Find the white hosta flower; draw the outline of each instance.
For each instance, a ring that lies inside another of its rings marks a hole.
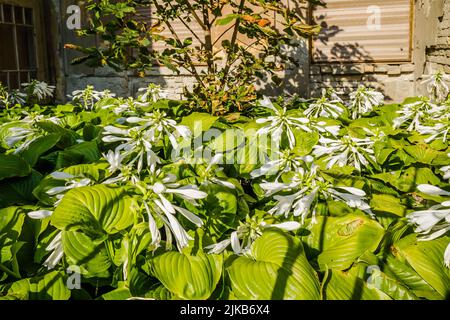
[[[449,93],[450,75],[445,74],[443,71],[440,70],[435,73],[431,75],[425,75],[423,78],[425,79],[420,84],[426,84],[428,93],[434,96],[437,100],[442,101],[440,100],[445,100]]]
[[[320,117],[331,118],[338,118],[343,114],[344,110],[341,105],[342,101],[339,97],[338,100],[329,100],[326,96],[322,96],[322,97],[318,99],[313,103],[310,104],[308,108],[304,111],[304,115],[309,118],[316,118]]]
[[[415,232],[419,234],[420,236],[419,240],[424,241],[432,240],[440,237],[446,234],[450,229],[450,201],[445,201],[440,204],[433,206],[428,209],[410,213],[407,217],[409,223],[415,226]],[[441,189],[431,185],[419,185],[418,187],[419,191],[432,195],[446,196],[450,196],[450,192]],[[449,254],[450,242],[444,254],[444,262],[446,266],[450,268],[450,258]]]
[[[114,108],[113,112],[118,115],[119,114],[123,113],[128,114],[134,114],[144,107],[148,107],[150,103],[135,100],[133,97],[128,97],[130,98],[124,99],[120,98],[117,106]]]
[[[21,92],[18,90],[12,90],[10,91],[6,90],[2,90],[1,83],[0,84],[0,107],[4,107],[8,108],[12,106],[25,104],[27,98],[26,94]]]
[[[252,171],[250,174],[253,178],[255,178],[266,175],[273,175],[278,173],[278,178],[277,176],[276,181],[282,173],[292,171],[298,171],[302,167],[304,163],[309,163],[313,161],[313,158],[310,156],[298,156],[292,153],[288,150],[280,152],[276,152],[275,155],[277,159],[270,161],[259,168]]]
[[[169,139],[173,147],[176,149],[178,148],[178,144],[177,139],[180,137],[187,139],[191,136],[191,131],[187,126],[177,125],[176,121],[168,118],[166,113],[155,110],[154,112],[145,114],[145,117],[130,117],[125,120],[129,123],[142,125],[138,128],[145,129],[155,139],[160,140],[166,135]]]
[[[376,162],[373,149],[374,141],[369,138],[356,138],[347,136],[337,140],[322,137],[319,140],[319,145],[314,146],[313,154],[318,157],[326,156],[327,165],[327,169],[329,169],[335,165],[342,167],[348,165],[354,166],[356,170],[361,171],[362,168],[367,166],[370,164],[370,160]]]
[[[147,87],[142,88],[138,89],[138,92],[144,93],[138,97],[138,100],[142,102],[157,102],[158,100],[167,98],[167,93],[162,90],[160,85],[157,85],[153,83],[149,83]]]
[[[230,238],[221,241],[221,242],[205,247],[208,251],[209,254],[221,254],[230,244],[234,253],[238,255],[246,254],[250,249],[253,242],[263,234],[263,230],[269,228],[275,228],[287,231],[295,231],[301,227],[300,223],[293,221],[288,221],[286,222],[269,224],[264,221],[247,221],[239,226],[236,231],[234,231],[230,234]]]
[[[415,102],[404,105],[401,110],[397,111],[400,116],[394,119],[393,124],[394,128],[398,128],[404,124],[410,122],[410,123],[407,129],[409,131],[418,130],[422,124],[420,123],[428,117],[431,111],[437,108],[437,106],[431,102],[428,98],[422,97],[420,100]]]
[[[352,92],[350,95],[351,102],[350,100],[349,108],[351,112],[352,119],[355,119],[363,115],[372,111],[374,107],[378,106],[382,104],[384,99],[384,95],[383,94],[372,89],[367,88],[361,85],[356,92]]]
[[[418,132],[423,135],[429,135],[431,136],[424,140],[427,144],[439,138],[441,138],[443,143],[447,142],[450,130],[450,118],[447,114],[447,117],[443,117],[439,120],[438,120],[431,126],[425,126],[419,125],[417,129]]]
[[[124,156],[119,152],[121,151],[115,151],[109,150],[107,154],[103,154],[103,156],[109,164],[109,166],[108,170],[112,173],[116,172],[121,170],[123,166],[122,161],[124,160]]]
[[[44,100],[44,99],[53,97],[54,92],[55,90],[55,86],[52,86],[46,83],[47,82],[43,82],[36,80],[34,80],[29,83],[22,83],[21,85],[27,92],[27,93],[36,97],[40,100]]]
[[[443,167],[439,170],[443,172],[444,178],[446,180],[450,180],[450,165],[448,166]],[[450,157],[450,153],[449,152],[448,157]]]
[[[68,174],[64,175],[66,173],[57,172],[50,175],[55,179],[60,180],[66,180],[66,182],[65,186],[54,187],[46,191],[47,194],[51,196],[55,196],[62,193],[65,193],[71,189],[88,186],[92,184],[92,180],[88,178],[83,177],[79,176],[79,177]]]
[[[306,125],[310,122],[308,118],[304,118],[288,115],[286,106],[283,108],[275,107],[269,99],[266,97],[259,102],[262,106],[272,111],[275,114],[266,118],[260,118],[255,121],[258,123],[270,123],[257,131],[257,135],[271,135],[272,141],[279,144],[281,140],[283,133],[286,133],[288,140],[290,148],[294,148],[296,141],[293,129],[296,128],[300,129],[304,131],[311,132],[312,130]]]
[[[32,219],[38,219],[36,220],[44,219],[51,216],[53,213],[53,211],[49,210],[39,210],[35,211],[32,211],[27,213],[28,216]]]
[[[152,145],[158,141],[158,137],[155,136],[153,131],[143,129],[139,127],[136,127],[128,129],[123,129],[112,126],[105,126],[103,134],[104,134],[103,141],[108,143],[121,142],[120,146],[117,146],[114,153],[117,157],[117,153],[121,153],[122,161],[126,158],[132,158],[126,163],[130,166],[136,165],[139,173],[144,167],[144,161],[151,170],[154,170],[155,166],[161,161],[152,149]],[[108,159],[113,161],[111,153]]]
[[[93,110],[95,103],[103,99],[114,97],[115,95],[108,90],[100,91],[96,91],[92,85],[88,85],[84,90],[76,90],[72,92],[72,100],[82,103],[83,107],[88,110]]]
[[[157,170],[152,178],[156,181],[152,184],[147,185],[147,194],[144,200],[149,222],[149,227],[152,237],[152,244],[156,247],[160,246],[161,235],[157,227],[153,214],[160,218],[163,222],[165,226],[168,246],[171,246],[171,233],[175,238],[177,246],[180,251],[188,245],[188,241],[192,239],[182,227],[175,215],[179,213],[198,227],[203,226],[203,221],[193,213],[186,209],[172,203],[169,199],[174,196],[179,197],[197,206],[196,200],[203,199],[208,196],[205,192],[198,190],[198,186],[192,185],[180,186],[176,181],[176,176],[168,174],[164,176],[162,172]],[[166,231],[170,231],[168,235]]]
[[[45,260],[44,264],[49,270],[54,268],[61,260],[63,257],[64,253],[63,249],[62,236],[62,231],[60,231],[50,243],[47,247],[45,251],[51,251],[51,253],[49,257]]]
[[[19,153],[25,149],[33,142],[40,137],[44,135],[41,130],[32,126],[28,127],[23,127],[17,126],[19,127],[13,127],[8,130],[8,134],[5,139],[6,144],[11,148],[15,146],[20,142],[24,142],[19,146],[18,146],[14,152],[14,154]]]
[[[216,166],[221,163],[224,156],[222,153],[218,153],[210,160],[207,166],[203,172],[201,172],[200,177],[202,184],[208,184],[210,183],[219,185],[224,186],[231,189],[235,189],[235,185],[227,181],[223,178],[218,178],[217,175],[223,171],[222,167]]]
[[[364,200],[366,194],[363,190],[351,187],[335,187],[321,177],[318,173],[318,167],[313,164],[309,170],[302,170],[293,177],[291,183],[263,183],[259,185],[265,192],[265,196],[268,197],[279,192],[283,192],[283,195],[278,194],[273,197],[277,202],[273,208],[267,212],[274,215],[282,215],[286,217],[290,215],[301,218],[302,225],[309,214],[312,213],[313,223],[315,222],[315,214],[316,216],[315,206],[321,196],[324,200],[329,199],[345,202],[349,207],[360,209],[373,216],[370,206]]]

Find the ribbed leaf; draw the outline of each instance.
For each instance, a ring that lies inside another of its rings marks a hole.
[[[60,134],[50,134],[48,135],[39,137],[30,144],[24,151],[20,153],[21,157],[27,161],[32,168],[38,160],[40,156],[55,146],[59,142],[60,138]]]
[[[355,268],[347,272],[339,270],[332,270],[331,273],[330,278],[326,280],[324,296],[324,299],[329,300],[388,300],[391,298],[381,291],[374,287],[369,287],[366,281],[357,276]]]
[[[65,300],[69,299],[70,295],[70,291],[67,286],[65,277],[64,273],[58,271],[54,271],[42,276],[29,279],[30,286],[29,299],[32,300]]]
[[[81,274],[86,277],[107,277],[110,275],[108,270],[111,265],[111,262],[109,258],[103,241],[99,240],[93,240],[88,236],[80,232],[72,231],[64,231],[62,237],[64,253],[69,264],[79,266]]]
[[[267,230],[263,235],[254,242],[251,248],[251,252],[246,256],[242,256],[232,260],[227,270],[231,283],[231,287],[234,294],[238,299],[264,300],[273,299],[278,300],[282,299],[287,300],[311,300],[320,299],[318,276],[308,262],[301,242],[285,233],[277,230]]]
[[[183,299],[203,300],[209,298],[216,287],[221,275],[223,261],[222,256],[218,255],[206,254],[200,251],[195,255],[187,255],[176,252],[167,252],[152,258],[149,262],[150,266],[155,277],[159,279],[164,286],[175,295]]]
[[[104,233],[113,234],[130,226],[133,221],[134,214],[138,207],[136,201],[128,195],[124,188],[101,185],[89,186],[70,190],[64,197],[54,212],[51,222],[55,226],[60,229],[69,230],[81,230],[99,235]]]
[[[411,267],[407,265],[406,261],[402,262],[391,254],[386,257],[386,262],[383,267],[384,273],[392,278],[397,279],[401,283],[411,290],[415,295],[422,298],[433,299],[442,299],[441,295],[414,271]]]
[[[28,175],[32,171],[29,165],[26,161],[19,157],[14,155],[8,155],[0,154],[0,181],[6,178],[15,177],[23,177]]]
[[[446,248],[450,241],[450,237],[443,237],[430,241],[417,241],[417,238],[415,234],[411,234],[394,244],[394,250],[403,257],[414,270],[444,298],[449,296],[450,292],[450,271],[444,264],[444,253]]]
[[[360,215],[349,214],[341,217],[327,217],[323,216],[317,217],[317,223],[308,223],[308,229],[312,233],[303,239],[311,250],[313,255],[317,255],[317,259],[320,270],[333,269],[345,270],[362,255],[366,252],[374,252],[378,246],[384,234],[384,230],[381,225],[374,220],[368,217]]]

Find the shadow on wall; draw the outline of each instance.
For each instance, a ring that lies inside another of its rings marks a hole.
[[[366,49],[357,42],[353,43],[341,43],[332,41],[332,39],[345,30],[336,25],[330,25],[326,22],[327,16],[325,15],[315,16],[315,22],[321,26],[321,32],[310,41],[311,68],[310,73],[310,97],[318,97],[322,95],[322,89],[332,87],[338,92],[342,94],[344,99],[347,98],[349,93],[353,91],[361,84],[379,91],[385,94],[383,85],[378,81],[376,77],[365,70],[364,63],[373,64],[374,60]],[[318,48],[314,48],[314,42],[318,42],[324,46],[328,46],[326,52]],[[391,99],[387,95],[386,99]],[[373,73],[373,70],[368,71]]]

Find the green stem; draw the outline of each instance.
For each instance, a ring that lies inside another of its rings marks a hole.
[[[21,277],[19,273],[18,275],[17,273],[12,271],[8,268],[2,264],[0,262],[0,270],[1,270],[7,274],[18,279],[22,278]]]

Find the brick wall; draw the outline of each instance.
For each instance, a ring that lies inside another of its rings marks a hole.
[[[439,23],[437,35],[436,44],[431,46],[427,50],[427,58],[426,56],[427,69],[431,71],[440,69],[450,74],[450,0],[444,0],[444,7],[442,16],[439,17]]]

